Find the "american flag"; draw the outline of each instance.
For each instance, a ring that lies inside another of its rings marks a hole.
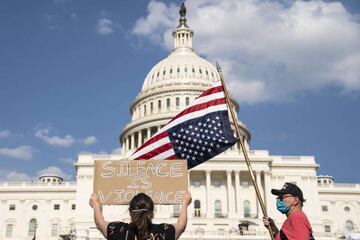
[[[237,139],[233,136],[233,132],[230,125],[225,95],[221,82],[217,82],[209,89],[204,92],[187,108],[172,119],[152,137],[137,149],[129,158],[132,160],[154,159],[158,160],[171,159],[186,159],[188,164],[188,169],[192,168],[210,159],[224,151],[236,143]]]

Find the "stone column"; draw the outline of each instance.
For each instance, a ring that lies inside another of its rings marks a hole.
[[[236,201],[236,214],[239,215],[240,213],[240,173],[241,172],[237,171],[235,173],[235,187],[236,199],[235,197]]]
[[[138,146],[139,148],[142,144],[142,132],[140,129],[138,132]]]
[[[270,206],[270,202],[269,202],[271,190],[270,182],[271,182],[270,176],[270,172],[266,171],[265,173],[264,171],[264,200],[265,208],[268,209],[269,209],[268,206]]]
[[[127,136],[126,141],[126,151],[129,151],[130,148],[129,143],[129,136]]]
[[[260,172],[256,172],[256,182],[259,189],[259,191],[261,196],[261,198],[263,194],[261,193],[263,192],[262,189],[261,181]],[[257,218],[260,218],[261,209],[260,202],[257,196],[257,194],[256,196],[257,201],[256,199],[257,205],[256,203],[257,211]],[[254,193],[256,194],[256,192]]]
[[[151,135],[151,127],[150,127],[148,128],[147,129],[147,139],[146,140],[150,139]]]
[[[213,217],[212,214],[211,201],[210,197],[211,185],[211,171],[207,170],[206,171],[206,199],[207,213],[207,217],[209,218]]]
[[[134,132],[131,136],[131,150],[134,150],[135,148],[135,134]]]
[[[226,174],[227,172],[227,196],[228,202],[227,200],[228,206],[228,217],[234,214],[234,207],[233,200],[231,192],[232,184],[231,171],[227,171]]]

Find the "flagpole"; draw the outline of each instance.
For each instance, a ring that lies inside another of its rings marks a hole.
[[[255,189],[256,194],[262,210],[264,217],[268,217],[266,209],[262,198],[256,181],[255,180],[254,172],[253,172],[244,142],[244,138],[241,136],[240,132],[235,115],[234,109],[232,108],[228,90],[227,89],[222,73],[221,69],[218,63],[216,63],[218,72],[220,77],[220,80],[224,89],[227,105],[230,111],[231,116],[235,127],[238,139],[240,143],[241,149],[243,153],[251,178],[253,184]],[[272,240],[274,240],[275,239],[272,231],[270,225],[268,225],[268,230]]]

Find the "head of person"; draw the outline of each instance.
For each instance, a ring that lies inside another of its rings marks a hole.
[[[143,193],[138,193],[140,194],[135,195],[130,202],[129,209],[131,220],[130,228],[134,233],[137,237],[138,240],[148,239],[147,238],[150,233],[152,223],[152,219],[154,216],[154,204],[151,198],[147,195]]]
[[[277,203],[276,201],[277,208],[281,213],[286,214],[296,208],[297,208],[301,209],[305,200],[303,196],[302,190],[296,185],[295,184],[286,182],[281,189],[272,189],[271,192],[272,194],[277,196]]]

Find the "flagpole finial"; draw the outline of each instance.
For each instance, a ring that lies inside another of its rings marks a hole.
[[[222,76],[222,71],[220,66],[218,62],[216,62],[216,67],[218,72],[220,76],[221,78]]]

